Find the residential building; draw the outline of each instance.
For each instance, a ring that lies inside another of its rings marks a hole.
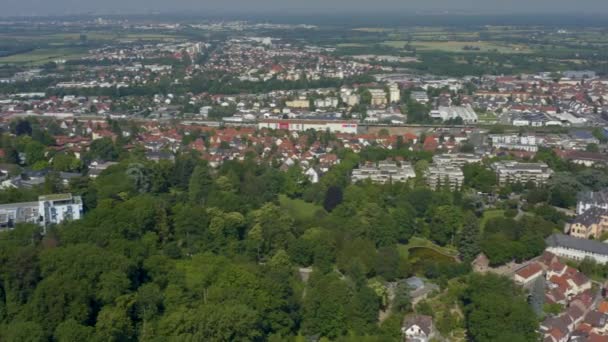
[[[433,163],[437,165],[451,165],[461,167],[467,164],[474,163],[479,163],[483,160],[480,155],[469,153],[455,153],[449,154],[441,154],[433,156]]]
[[[345,94],[343,95],[342,96],[342,100],[346,105],[351,107],[359,104],[360,102],[360,95],[356,94]]]
[[[298,119],[265,119],[258,122],[258,129],[268,128],[269,129],[283,129],[285,130],[302,132],[311,129],[319,131],[325,131],[345,133],[356,134],[357,132],[358,122],[355,120],[330,120]]]
[[[455,106],[445,107],[441,106],[435,111],[430,112],[431,117],[441,119],[442,121],[453,120],[461,117],[463,123],[468,124],[472,124],[477,123],[478,117],[474,110],[473,110],[471,106],[467,105],[465,106]]]
[[[531,284],[539,277],[543,275],[543,269],[539,263],[533,262],[516,271],[514,275],[514,281],[519,284],[523,286],[527,286]]]
[[[579,215],[592,208],[599,208],[608,210],[608,188],[597,192],[590,191],[580,192],[578,194],[576,213]]]
[[[389,97],[390,103],[397,103],[400,101],[401,97],[399,86],[396,84],[394,83],[389,85]]]
[[[80,196],[72,196],[72,194],[53,194],[40,196],[39,197],[38,201],[39,205],[39,212],[41,215],[41,225],[58,224],[67,220],[77,220],[81,218],[83,214],[83,204]]]
[[[297,99],[290,101],[286,101],[285,104],[286,107],[300,109],[308,109],[310,105],[310,101],[308,99],[304,98],[299,98],[301,99]]]
[[[369,91],[371,95],[371,106],[376,107],[384,107],[388,104],[386,92],[382,89],[369,89]]]
[[[51,224],[57,224],[67,220],[77,220],[81,218],[83,214],[83,204],[80,196],[73,196],[70,194],[53,194],[39,197],[38,201],[6,204],[0,206],[0,229],[12,229],[17,223],[32,223],[44,226]]]
[[[493,134],[488,136],[491,141],[492,145],[495,149],[519,150],[531,152],[537,152],[540,144],[542,145],[543,139],[534,135],[528,135],[508,134]]]
[[[453,190],[461,187],[464,181],[464,175],[460,167],[449,165],[431,165],[426,172],[425,175],[428,184],[432,189],[436,189],[446,185]]]
[[[395,162],[389,161],[381,161],[377,166],[374,164],[369,164],[363,165],[358,168],[353,170],[351,178],[352,182],[368,179],[375,183],[400,182],[405,182],[411,178],[415,178],[416,174],[411,164],[402,162],[400,165]]]
[[[412,91],[410,94],[410,98],[417,102],[425,104],[429,102],[429,98],[427,92],[423,91]]]
[[[582,239],[562,234],[553,234],[545,239],[546,245],[546,251],[550,252],[558,256],[579,261],[589,257],[599,263],[604,264],[608,263],[608,244],[592,240]]]
[[[596,207],[594,207],[577,216],[569,226],[570,235],[578,238],[582,238],[586,239],[590,238],[599,239],[602,234],[608,231],[608,210]]]
[[[413,315],[405,317],[402,325],[402,329],[403,341],[408,342],[427,342],[431,340],[435,335],[432,316],[423,315]]]
[[[520,183],[524,184],[530,182],[532,182],[538,185],[545,184],[552,174],[554,172],[544,163],[522,163],[515,161],[501,161],[492,164],[492,168],[495,170],[500,185],[503,185],[513,183]]]
[[[336,108],[338,105],[338,99],[335,97],[326,97],[328,98],[314,100],[314,106],[317,108]]]

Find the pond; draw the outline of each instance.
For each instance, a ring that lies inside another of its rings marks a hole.
[[[435,268],[444,266],[442,268],[449,267],[452,265],[456,265],[457,261],[453,258],[449,256],[443,254],[431,248],[425,247],[413,247],[409,250],[409,254],[408,258],[411,263],[414,273],[420,274],[428,271],[429,267]]]

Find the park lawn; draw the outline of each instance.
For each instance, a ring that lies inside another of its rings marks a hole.
[[[279,197],[279,201],[281,208],[285,209],[294,219],[301,222],[304,221],[309,221],[313,219],[316,212],[323,209],[322,207],[311,203],[306,202],[300,199],[291,199],[285,195],[281,194]]]
[[[487,221],[493,218],[495,218],[504,217],[504,213],[505,211],[501,209],[495,209],[491,210],[485,210],[480,221],[480,230],[483,232],[485,228]]]
[[[81,57],[86,55],[87,53],[86,49],[80,48],[51,48],[49,49],[38,49],[24,53],[3,57],[0,58],[0,64],[24,64],[41,65],[59,59],[72,59]]]

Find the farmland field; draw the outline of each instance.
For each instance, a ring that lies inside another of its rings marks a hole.
[[[42,49],[38,49],[24,53],[17,54],[0,58],[0,64],[18,64],[39,65],[59,59],[71,59],[83,56],[87,53],[86,49],[78,48],[46,48]]]
[[[411,41],[410,45],[418,50],[431,51],[454,52],[489,52],[512,53],[524,53],[531,52],[531,49],[523,45],[501,44],[484,41]],[[405,41],[386,41],[382,44],[396,48],[402,48],[409,42]],[[473,49],[468,50],[466,48],[468,47]]]

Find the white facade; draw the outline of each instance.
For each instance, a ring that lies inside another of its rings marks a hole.
[[[269,129],[280,129],[292,131],[305,131],[311,129],[319,131],[325,131],[355,134],[357,134],[358,122],[353,120],[292,120],[268,119],[258,122],[258,129],[268,128]]]
[[[379,163],[377,167],[374,165],[365,165],[353,170],[351,178],[352,182],[368,179],[375,183],[400,182],[405,182],[410,179],[415,178],[416,175],[411,163],[402,163],[400,166],[393,162],[384,161]]]
[[[564,247],[547,247],[545,250],[554,254],[558,256],[574,260],[580,261],[588,257],[594,260],[598,263],[604,264],[608,263],[608,255],[598,254],[570,248]]]
[[[83,214],[83,204],[80,196],[73,196],[70,194],[58,194],[54,195],[39,196],[38,206],[39,205],[38,211],[41,216],[41,225],[45,226],[51,224],[58,224],[67,220],[77,220],[81,218]]]
[[[0,227],[7,229],[13,228],[17,223],[31,223],[46,226],[52,224],[58,224],[67,220],[77,220],[82,218],[83,212],[83,204],[80,196],[73,196],[70,194],[55,194],[51,195],[39,196],[39,200],[34,202],[14,203],[0,205]]]
[[[553,234],[545,239],[546,246],[547,246],[545,250],[558,256],[578,261],[582,261],[586,258],[589,258],[601,264],[608,264],[608,244],[593,240],[583,239],[561,234]]]
[[[478,117],[474,110],[470,106],[457,106],[443,107],[439,107],[437,111],[440,118],[444,121],[452,119],[461,118],[464,123],[469,124],[477,123]]]
[[[397,84],[391,84],[389,87],[389,98],[391,103],[397,103],[400,101],[401,93],[400,95],[400,90]]]
[[[417,325],[412,325],[412,326],[405,330],[403,332],[406,341],[426,342],[429,341],[429,338],[423,330],[422,328]]]

